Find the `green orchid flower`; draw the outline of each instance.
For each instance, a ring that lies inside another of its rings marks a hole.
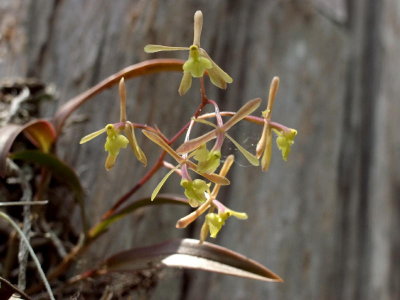
[[[289,128],[288,130],[283,131],[279,131],[275,129],[272,130],[277,134],[277,137],[276,142],[279,149],[282,153],[282,156],[283,160],[287,161],[289,153],[290,153],[291,147],[294,143],[294,139],[298,132],[294,129]]]
[[[216,86],[222,89],[226,89],[228,83],[232,83],[233,79],[216,64],[210,57],[205,50],[200,47],[200,41],[203,22],[203,16],[201,11],[196,11],[194,18],[194,35],[193,44],[189,47],[174,47],[150,44],[144,47],[144,51],[147,53],[153,53],[163,51],[189,51],[189,57],[183,66],[183,76],[178,91],[181,96],[185,94],[190,89],[192,82],[192,77],[197,78],[203,77],[205,72],[209,75],[211,82]]]
[[[217,150],[213,150],[209,151],[206,146],[206,144],[201,145],[197,150],[195,150],[193,154],[194,154],[193,158],[198,161],[198,171],[205,173],[212,173],[220,166],[221,151]]]
[[[230,181],[226,177],[213,173],[207,173],[200,171],[198,166],[190,160],[182,157],[158,134],[154,132],[146,130],[142,130],[143,134],[167,153],[174,159],[175,159],[178,165],[167,173],[162,179],[156,187],[153,192],[151,196],[151,200],[154,200],[164,184],[174,171],[177,171],[179,167],[185,166],[208,180],[217,184],[224,185],[229,185]]]
[[[210,188],[210,184],[207,184],[204,180],[200,179],[191,180],[183,179],[182,179],[180,184],[184,189],[184,193],[188,200],[191,207],[197,207],[203,203],[207,200],[205,192],[209,192]]]
[[[85,143],[106,132],[107,136],[104,148],[108,153],[105,163],[106,170],[110,170],[115,164],[121,148],[126,148],[128,144],[132,147],[131,148],[138,160],[146,166],[147,162],[147,159],[144,153],[138,144],[134,131],[134,125],[130,122],[126,120],[126,92],[124,78],[121,78],[119,85],[120,103],[121,112],[120,117],[120,123],[114,124],[108,124],[102,129],[85,136],[80,140],[80,144]],[[124,131],[126,136],[122,135],[120,131]]]
[[[272,153],[272,130],[277,134],[277,138],[276,142],[279,149],[282,153],[283,160],[287,161],[290,151],[290,147],[293,145],[295,136],[297,135],[297,131],[279,124],[271,122],[272,109],[279,86],[279,77],[273,77],[270,87],[268,101],[266,110],[262,112],[264,119],[264,124],[262,133],[259,141],[256,148],[256,154],[259,159],[262,155],[261,164],[262,171],[267,171],[269,167],[271,159]]]
[[[229,209],[227,209],[223,212],[215,213],[208,213],[205,218],[205,223],[204,221],[203,227],[206,227],[201,231],[208,231],[210,235],[211,238],[216,238],[223,225],[225,225],[226,220],[230,217],[233,216],[239,219],[243,220],[248,219],[248,215],[246,213],[234,211]],[[204,236],[205,232],[203,232]]]

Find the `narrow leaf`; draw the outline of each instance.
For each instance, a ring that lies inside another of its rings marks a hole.
[[[226,132],[225,135],[237,148],[250,163],[254,166],[259,166],[259,161],[256,156],[251,153],[248,151],[243,147],[234,139],[229,135]]]
[[[10,155],[11,158],[17,160],[22,160],[28,162],[35,163],[51,171],[54,176],[61,182],[67,184],[74,193],[75,199],[79,206],[81,211],[81,216],[83,227],[87,232],[88,228],[86,217],[84,199],[84,193],[79,179],[75,172],[72,168],[62,161],[57,157],[51,154],[42,152],[38,150],[24,150]]]
[[[62,128],[67,118],[84,103],[100,92],[113,86],[119,83],[120,79],[124,77],[126,81],[128,79],[158,72],[171,71],[182,72],[182,66],[184,62],[183,60],[175,59],[151,59],[127,67],[101,81],[96,85],[77,96],[68,101],[58,109],[52,121],[53,121],[57,134],[60,134]]]
[[[59,179],[60,181],[65,183],[74,191],[76,198],[78,202],[83,202],[83,197],[84,193],[79,179],[74,170],[65,163],[55,156],[51,154],[46,153],[36,150],[26,150],[17,152],[10,155],[11,158],[17,160],[22,160],[28,162],[35,163],[51,171],[53,175]]]
[[[206,242],[200,244],[198,240],[190,239],[179,239],[147,247],[137,248],[117,253],[105,261],[102,266],[97,272],[97,274],[106,274],[110,272],[133,272],[151,267],[163,267],[194,269],[259,280],[273,282],[282,282],[283,280],[277,275],[264,266],[259,263],[229,249]]]
[[[187,200],[181,197],[173,195],[167,194],[159,194],[156,201],[151,201],[149,197],[144,198],[137,200],[128,206],[115,213],[109,217],[107,219],[103,220],[90,230],[88,235],[90,238],[94,238],[105,231],[106,231],[109,226],[113,223],[121,219],[127,215],[132,213],[138,209],[143,207],[150,206],[154,206],[167,204],[180,205],[188,205]]]

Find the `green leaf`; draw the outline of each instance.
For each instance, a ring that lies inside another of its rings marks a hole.
[[[51,154],[45,153],[38,150],[25,150],[23,151],[17,152],[10,155],[11,158],[15,160],[22,160],[28,162],[35,163],[51,171],[53,175],[69,186],[74,192],[78,200],[81,201],[83,200],[83,190],[79,179],[74,170],[65,163],[55,156]]]
[[[187,200],[178,196],[171,195],[165,194],[161,194],[157,196],[157,201],[153,201],[148,197],[137,200],[125,208],[122,209],[99,223],[90,230],[88,235],[90,238],[94,238],[98,236],[102,233],[105,232],[110,225],[115,222],[138,209],[147,206],[154,206],[167,204],[182,205],[188,205]]]
[[[11,158],[15,160],[22,160],[28,162],[34,163],[51,171],[54,176],[61,182],[66,183],[74,193],[75,199],[80,207],[83,226],[86,230],[87,226],[84,203],[84,193],[79,179],[75,172],[72,168],[62,161],[57,157],[51,154],[45,153],[38,150],[26,150],[17,152],[10,155]]]
[[[271,282],[282,282],[283,280],[277,275],[261,264],[229,249],[211,243],[205,242],[200,244],[198,240],[190,239],[178,239],[146,247],[132,249],[120,252],[107,259],[95,273],[100,274],[106,274],[112,272],[133,272],[153,267],[162,267],[181,268],[201,270],[246,278]]]

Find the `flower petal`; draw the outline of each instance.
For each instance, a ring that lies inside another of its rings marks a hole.
[[[262,171],[267,171],[269,167],[271,161],[272,153],[272,132],[268,125],[265,138],[265,145],[263,155],[261,161],[261,167]]]
[[[113,166],[114,166],[118,155],[113,155],[109,153],[106,159],[105,163],[105,167],[108,172]]]
[[[181,163],[184,161],[182,157],[171,148],[159,135],[153,132],[145,130],[142,130],[142,133],[152,141],[158,145],[164,150],[179,163]]]
[[[185,71],[183,74],[180,85],[178,89],[178,92],[180,96],[182,96],[190,89],[192,82],[192,77],[190,73]]]
[[[181,145],[176,151],[181,154],[190,152],[198,148],[203,144],[204,144],[213,139],[217,136],[217,130],[213,130],[203,135],[188,141]]]
[[[244,219],[248,219],[248,217],[247,213],[234,211],[229,209],[228,210],[226,213],[230,216],[233,216],[239,219],[246,220]]]
[[[106,142],[104,147],[106,151],[110,153],[111,155],[116,156],[119,154],[121,148],[126,148],[129,143],[129,140],[124,136],[120,134],[116,134],[118,135],[111,135],[107,136]]]
[[[226,89],[227,87],[227,83],[219,76],[218,71],[214,68],[212,68],[207,70],[207,74],[208,74],[211,81],[213,85],[214,85],[221,89]]]
[[[257,158],[260,158],[262,155],[265,149],[267,135],[268,127],[268,122],[264,120],[264,123],[262,133],[260,139],[257,144],[256,149],[256,154]]]
[[[196,168],[192,168],[189,163],[188,164],[191,169],[192,170],[203,177],[213,182],[214,183],[221,185],[229,185],[230,183],[230,182],[226,177],[213,173],[210,174],[197,171]]]
[[[147,53],[153,53],[163,51],[174,51],[189,50],[189,47],[175,47],[160,45],[149,44],[144,47],[144,51]]]
[[[251,153],[248,151],[243,147],[235,140],[229,135],[226,132],[225,135],[237,148],[250,163],[251,164],[254,166],[259,166],[259,161],[256,156]]]
[[[82,144],[87,142],[98,136],[106,131],[106,128],[104,128],[102,129],[87,135],[82,138],[79,143]]]
[[[246,117],[258,108],[261,102],[261,98],[256,98],[249,101],[242,106],[236,113],[236,114],[231,117],[221,128],[225,132],[228,130],[237,123]]]
[[[125,133],[129,141],[129,143],[137,159],[145,166],[147,165],[147,160],[146,156],[140,147],[138,143],[135,135],[134,128],[132,123],[128,121],[127,123],[126,121],[127,126],[125,128]]]
[[[227,83],[232,83],[233,81],[232,77],[231,77],[224,71],[215,63],[204,49],[200,48],[199,51],[200,51],[200,55],[210,60],[213,66],[212,70],[214,70],[214,77],[217,77]]]
[[[193,44],[199,47],[200,47],[200,42],[202,29],[203,21],[203,15],[201,11],[199,10],[195,12],[194,17],[194,35]]]
[[[180,166],[179,164],[178,166],[177,166],[169,171],[162,179],[153,191],[151,195],[151,201],[153,201],[154,200],[161,189],[162,187],[170,176],[171,176],[173,172],[177,170]]]

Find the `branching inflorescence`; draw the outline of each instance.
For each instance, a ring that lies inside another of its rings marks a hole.
[[[239,219],[247,219],[247,213],[237,212],[225,206],[217,196],[221,186],[231,184],[226,177],[234,161],[234,155],[223,154],[227,157],[221,167],[221,149],[226,137],[230,140],[249,162],[252,166],[259,166],[261,161],[261,171],[267,171],[271,162],[273,132],[277,135],[276,143],[282,154],[283,160],[287,159],[297,131],[271,120],[273,105],[279,86],[279,77],[274,77],[271,83],[266,110],[262,112],[262,118],[250,115],[260,106],[262,100],[258,98],[248,101],[236,112],[221,112],[216,101],[207,98],[204,86],[204,75],[207,74],[213,84],[219,88],[226,89],[228,84],[233,82],[232,78],[213,61],[204,49],[200,48],[200,41],[203,19],[202,11],[197,11],[194,16],[194,35],[193,44],[188,47],[173,47],[158,45],[148,45],[144,47],[145,52],[150,53],[162,51],[175,51],[184,50],[189,52],[189,57],[183,65],[183,76],[178,91],[182,97],[190,88],[192,83],[192,78],[199,78],[201,85],[200,105],[194,113],[191,119],[178,133],[173,139],[169,140],[156,128],[146,125],[134,123],[127,120],[126,113],[126,96],[124,79],[122,78],[119,86],[121,115],[119,122],[107,125],[102,129],[86,136],[81,139],[80,144],[84,143],[103,133],[107,134],[105,149],[108,153],[104,167],[109,170],[113,167],[121,148],[126,148],[129,144],[138,160],[146,167],[147,161],[146,156],[138,144],[134,132],[135,128],[141,128],[143,134],[164,151],[161,158],[168,154],[175,162],[174,165],[162,159],[162,163],[152,169],[157,172],[162,167],[166,167],[169,171],[155,188],[151,196],[151,200],[157,201],[157,195],[168,178],[174,173],[181,177],[180,183],[189,206],[197,209],[177,221],[176,228],[184,228],[202,215],[206,213],[200,236],[200,242],[204,241],[209,236],[215,238],[228,218],[233,216]],[[233,126],[245,120],[252,121],[262,126],[261,135],[254,154],[247,150],[236,141],[228,132]],[[191,137],[191,130],[199,123],[210,126],[212,130],[196,138]],[[174,149],[172,143],[186,131],[186,136],[184,142]],[[215,112],[210,114],[200,114],[202,108],[207,105],[213,106]],[[224,121],[223,116],[231,116],[228,120]],[[214,141],[211,149],[206,145]],[[215,123],[206,119],[215,119]]]

